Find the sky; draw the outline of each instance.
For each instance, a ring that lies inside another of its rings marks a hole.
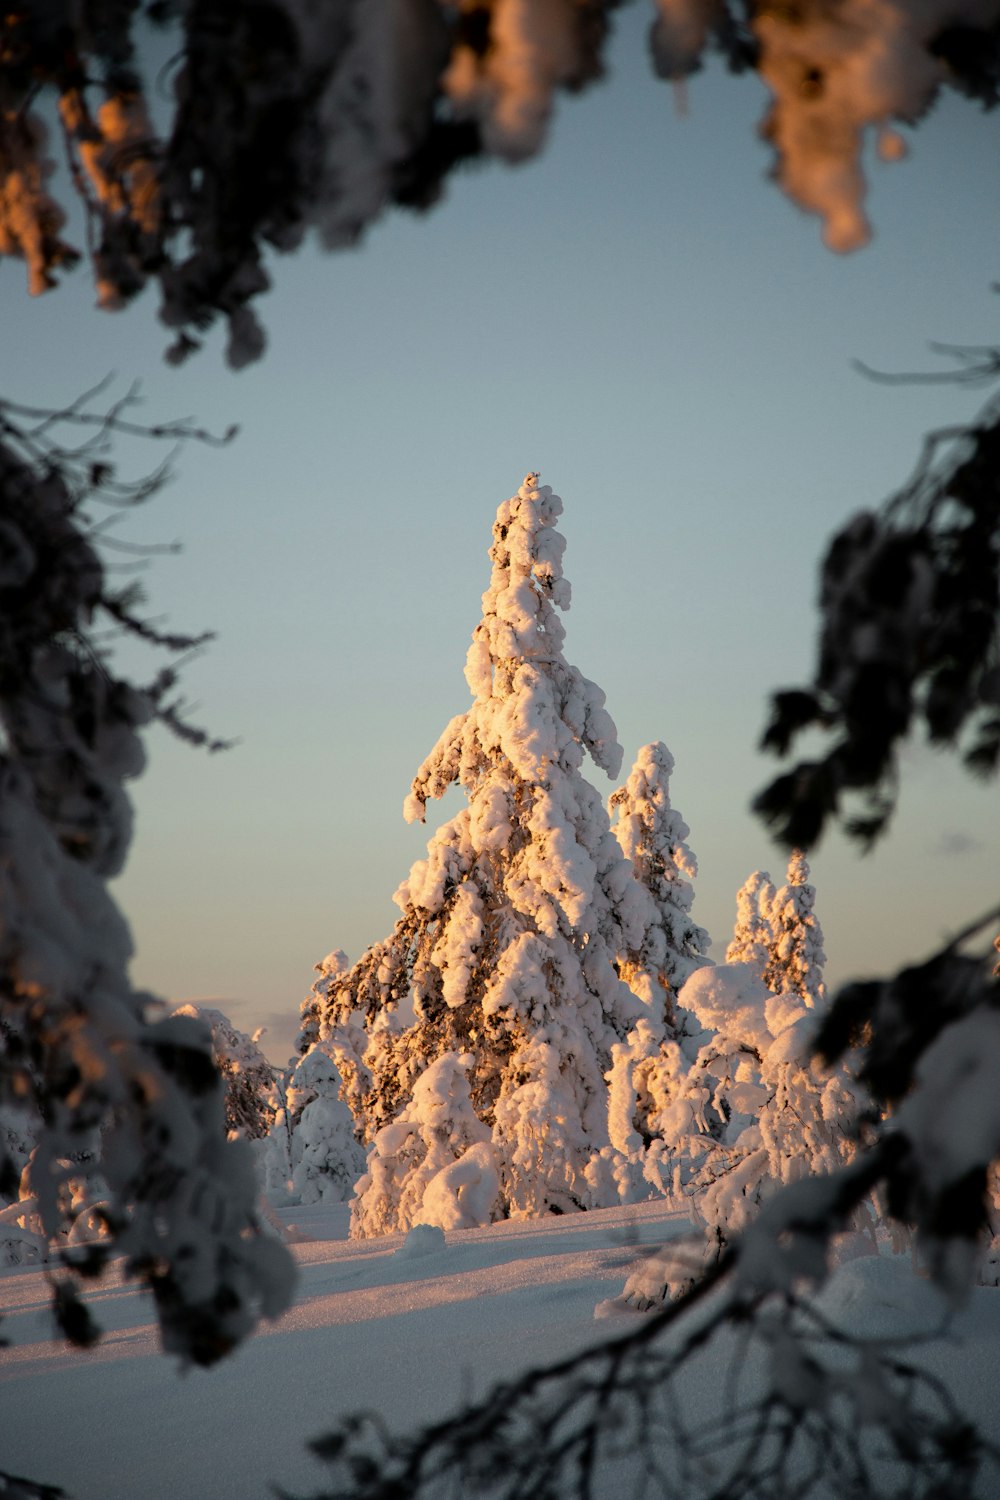
[[[215,629],[218,639],[183,672],[193,718],[238,744],[213,757],[152,731],[147,772],[132,786],[138,825],[128,867],[114,889],[134,932],[134,981],[167,1000],[217,1004],[284,1062],[317,961],[338,946],[355,959],[396,920],[391,895],[424,849],[429,830],[405,824],[400,810],[412,776],[449,718],[469,703],[462,667],[488,578],[494,510],[532,468],[564,498],[567,657],[604,689],[630,766],[640,745],[662,738],[677,760],[671,788],[700,864],[694,911],[721,953],[732,927],[736,889],[756,867],[782,878],[784,861],[747,805],[777,766],[756,752],[770,690],[809,679],[816,632],[816,564],[829,533],[855,510],[876,505],[908,476],[925,430],[972,417],[983,395],[951,388],[873,384],[851,362],[892,370],[939,368],[928,341],[987,344],[997,338],[1000,118],[949,98],[914,130],[905,162],[869,162],[874,243],[848,258],[824,250],[819,229],[767,180],[769,156],[755,132],[766,101],[761,84],[710,68],[689,83],[686,112],[646,62],[644,6],[619,14],[608,80],[580,97],[562,99],[546,152],[527,166],[465,171],[431,215],[386,218],[357,250],[328,255],[313,246],[273,262],[274,288],[257,306],[270,336],[265,359],[237,375],[225,368],[220,334],[179,370],[166,367],[153,292],[120,314],[99,313],[83,266],[43,299],[27,299],[23,266],[0,262],[0,393],[29,404],[58,406],[113,372],[117,395],[138,379],[150,423],[188,415],[218,433],[237,422],[241,435],[223,450],[191,444],[177,456],[175,480],[122,533],[132,542],[182,542],[182,554],[158,558],[146,577],[151,612],[177,630]],[[947,757],[914,743],[905,750],[902,804],[888,841],[864,859],[835,832],[810,859],[832,983],[915,960],[994,902],[1000,843],[997,789],[968,781]],[[138,473],[152,456],[128,451]],[[461,805],[453,791],[437,817]]]

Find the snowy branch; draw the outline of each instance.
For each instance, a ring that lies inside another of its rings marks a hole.
[[[176,674],[161,674],[151,694],[113,673],[107,642],[94,631],[101,618],[156,645],[189,650],[204,638],[160,633],[136,615],[136,595],[111,591],[100,552],[102,541],[84,507],[108,497],[125,506],[148,497],[164,478],[117,481],[107,453],[112,436],[137,429],[121,417],[133,394],[96,419],[82,402],[53,414],[29,413],[35,425],[27,430],[0,404],[0,1111],[0,1194],[15,1201],[0,1213],[4,1258],[53,1258],[50,1279],[55,1324],[67,1340],[87,1347],[100,1335],[78,1289],[116,1257],[153,1293],[164,1346],[185,1360],[210,1365],[267,1317],[287,1307],[292,1287],[291,1257],[261,1228],[251,1147],[226,1138],[223,1093],[207,1026],[188,1016],[155,1020],[155,1002],[130,984],[131,935],[106,886],[127,858],[133,816],[124,783],[144,767],[140,730],[156,717],[197,738],[164,698]],[[66,424],[93,427],[83,444],[71,448],[59,440]],[[160,434],[174,440],[181,429],[171,426]]]
[[[270,285],[264,255],[294,250],[311,229],[329,249],[353,244],[391,207],[424,211],[438,203],[450,178],[472,159],[521,162],[543,149],[559,94],[581,91],[603,76],[615,0],[480,0],[475,4],[350,0],[313,7],[296,0],[265,0],[235,9],[221,0],[129,0],[97,11],[13,0],[0,23],[0,253],[24,258],[31,292],[48,291],[82,255],[63,235],[69,205],[83,208],[86,246],[101,306],[118,309],[152,280],[160,287],[162,320],[176,335],[166,357],[178,362],[199,346],[204,329],[221,317],[228,323],[228,360],[235,369],[260,356],[266,340],[251,304]],[[924,3],[804,0],[792,8],[731,0],[656,0],[648,44],[655,73],[677,86],[716,50],[733,71],[756,70],[771,97],[760,131],[774,152],[773,178],[791,198],[822,221],[825,243],[842,252],[866,242],[864,148],[871,137],[884,161],[898,160],[907,149],[895,126],[916,124],[946,86],[992,107],[998,100],[1000,0],[928,0]],[[175,42],[170,119],[162,139],[152,123],[149,23]],[[54,125],[63,140],[69,188],[55,182],[48,141]]]
[[[912,478],[877,513],[861,512],[848,521],[830,544],[822,569],[820,655],[812,685],[775,693],[762,747],[784,757],[805,730],[820,730],[828,747],[819,758],[799,761],[760,791],[753,806],[784,844],[803,847],[815,846],[831,819],[840,821],[848,835],[867,848],[885,833],[897,801],[899,749],[913,729],[921,726],[932,744],[960,747],[968,771],[989,779],[1000,765],[1000,397],[993,397],[971,426],[930,434]],[[999,356],[974,349],[961,375],[983,372]]]

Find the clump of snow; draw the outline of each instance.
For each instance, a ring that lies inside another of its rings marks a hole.
[[[409,1260],[436,1254],[446,1248],[445,1234],[437,1224],[417,1223],[408,1231],[402,1245],[394,1252],[396,1259]]]

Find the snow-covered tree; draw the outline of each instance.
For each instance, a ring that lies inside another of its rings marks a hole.
[[[236,367],[260,355],[265,339],[249,304],[269,286],[264,250],[294,250],[312,227],[328,247],[351,245],[391,205],[424,210],[439,199],[449,175],[472,157],[520,162],[542,149],[559,90],[577,91],[603,75],[614,0],[483,0],[475,6],[352,0],[326,6],[267,0],[235,8],[210,0],[189,4],[130,0],[99,10],[11,1],[0,24],[0,252],[26,259],[32,293],[49,289],[81,253],[64,238],[67,196],[82,200],[99,305],[119,308],[153,279],[160,285],[162,320],[178,333],[169,357],[182,359],[211,320],[227,319],[230,362]],[[651,47],[655,72],[674,82],[697,70],[709,48],[719,49],[734,70],[755,69],[771,98],[761,130],[775,155],[773,178],[795,202],[821,219],[827,245],[848,251],[868,239],[862,149],[875,136],[883,160],[897,159],[906,149],[892,122],[917,122],[945,85],[994,104],[1000,79],[996,0],[925,0],[920,4],[801,0],[793,8],[737,5],[734,0],[657,0]],[[170,28],[177,62],[172,100],[154,85],[140,31],[145,20]],[[54,178],[50,125],[69,154],[71,171]],[[168,113],[164,139],[154,122]]]
[[[300,1031],[296,1038],[297,1051],[303,1053],[318,1040],[321,1018],[326,1006],[330,985],[350,968],[347,954],[341,949],[335,949],[313,967],[318,976],[300,1007]]]
[[[866,1095],[843,1063],[826,1070],[814,1060],[817,1013],[799,994],[770,994],[753,963],[733,963],[699,969],[681,990],[680,1003],[696,1017],[705,1038],[687,1070],[676,1073],[668,1114],[663,1115],[665,1160],[675,1162],[675,1181],[705,1240],[693,1259],[684,1252],[666,1261],[667,1273],[657,1284],[663,1266],[640,1268],[626,1292],[631,1299],[647,1306],[687,1286],[702,1273],[705,1255],[715,1259],[753,1219],[762,1205],[779,1187],[808,1175],[828,1175],[854,1158]],[[858,1214],[858,1228],[870,1227],[867,1207]]]
[[[271,1155],[275,1158],[274,1176],[279,1180],[286,1201],[308,1204],[324,1201],[346,1201],[364,1167],[365,1153],[355,1137],[353,1116],[341,1097],[341,1076],[327,1046],[318,1042],[303,1055],[289,1078],[284,1109],[274,1133]]]
[[[673,756],[661,741],[642,747],[625,785],[610,795],[609,803],[614,833],[635,874],[652,898],[657,920],[649,928],[638,954],[622,956],[622,977],[646,999],[650,981],[658,982],[670,1021],[674,995],[693,971],[704,963],[710,937],[690,916],[694,893],[691,882],[697,874],[697,860],[685,842],[691,830],[670,803],[669,780],[675,765]]]
[[[825,986],[822,975],[826,960],[822,930],[815,914],[815,889],[809,882],[809,866],[801,850],[793,850],[789,859],[786,881],[772,897],[766,912],[770,928],[769,952],[762,976],[766,986],[773,994],[795,994],[808,1006],[815,1006],[825,998]]]
[[[111,589],[96,547],[92,507],[104,492],[117,507],[149,493],[150,485],[122,485],[104,457],[114,417],[97,428],[97,443],[59,447],[55,416],[27,431],[0,407],[0,1116],[13,1107],[25,1120],[33,1148],[19,1185],[19,1205],[32,1196],[42,1236],[57,1245],[58,1270],[52,1276],[55,1311],[66,1334],[78,1342],[91,1342],[97,1333],[75,1290],[81,1273],[97,1274],[113,1253],[153,1292],[165,1347],[199,1363],[212,1363],[248,1333],[262,1315],[283,1311],[291,1294],[291,1263],[284,1248],[261,1230],[251,1147],[226,1140],[222,1092],[207,1028],[189,1016],[158,1019],[151,997],[131,987],[131,936],[106,884],[122,867],[131,837],[131,811],[124,783],[144,765],[140,729],[156,716],[197,738],[166,700],[174,675],[164,672],[151,692],[141,692],[113,672],[106,645],[108,625],[177,651],[191,640],[163,635],[137,614],[135,591]],[[100,1244],[74,1245],[74,1228],[99,1198],[104,1236]],[[0,1132],[0,1178],[7,1189],[17,1171],[19,1147]]]
[[[331,984],[321,1029],[339,1058],[352,1054],[367,1139],[401,1118],[425,1069],[445,1055],[467,1054],[472,1107],[491,1131],[500,1171],[499,1211],[515,1216],[583,1208],[607,1200],[608,1184],[592,1180],[591,1160],[607,1141],[607,1071],[613,1048],[644,1008],[615,972],[619,956],[638,952],[656,918],[649,896],[624,859],[599,796],[580,773],[585,754],[610,775],[618,770],[622,754],[600,690],[565,660],[559,611],[568,608],[571,590],[562,573],[563,539],[555,527],[563,503],[530,473],[515,496],[500,506],[493,532],[492,577],[467,657],[466,677],[475,699],[470,709],[453,719],[418,772],[404,810],[408,820],[423,819],[427,800],[458,782],[468,804],[438,831],[394,897],[403,913],[392,935]],[[369,1041],[358,1056],[358,1014],[365,1016]]]
[[[685,1066],[677,1045],[677,1034],[685,1029],[685,1018],[677,1013],[676,993],[694,970],[707,962],[708,935],[690,916],[697,863],[685,841],[690,829],[670,803],[669,784],[675,761],[666,746],[659,742],[642,747],[625,785],[610,795],[609,806],[615,835],[638,880],[650,897],[653,917],[637,950],[619,955],[618,970],[644,1006],[626,1038],[612,1047],[612,1064],[608,1074],[610,1147],[602,1152],[622,1201],[635,1201],[663,1188],[660,1129],[656,1118],[672,1097],[674,1075]]]
[[[771,909],[775,894],[775,889],[767,872],[757,870],[749,876],[737,894],[736,903],[736,919],[732,938],[726,950],[725,958],[726,964],[747,963],[753,964],[761,976],[769,963],[772,937],[771,924]]]
[[[225,1124],[227,1132],[251,1140],[260,1140],[268,1135],[279,1107],[274,1069],[258,1046],[255,1038],[239,1030],[219,1009],[187,1003],[174,1010],[173,1015],[191,1017],[207,1025],[211,1034],[213,1058],[223,1080],[225,1093]]]

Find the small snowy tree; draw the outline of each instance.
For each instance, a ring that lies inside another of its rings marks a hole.
[[[732,938],[726,950],[725,958],[726,964],[751,963],[762,977],[770,961],[772,936],[770,913],[775,894],[775,889],[768,872],[757,870],[750,875],[736,895],[736,919]]]
[[[710,936],[690,916],[693,899],[692,879],[697,875],[697,860],[685,842],[691,830],[670,802],[669,780],[675,765],[673,756],[661,741],[642,747],[625,785],[610,796],[609,809],[614,817],[613,831],[635,874],[652,898],[657,919],[648,929],[638,953],[622,956],[622,977],[646,999],[651,979],[657,982],[665,1002],[668,1022],[672,1020],[673,996],[694,970],[704,964]]]
[[[355,1137],[352,1113],[341,1098],[341,1076],[327,1046],[319,1042],[300,1060],[289,1080],[286,1107],[290,1121],[291,1175],[287,1185],[290,1199],[305,1204],[326,1201],[344,1201],[351,1197],[356,1181],[364,1168],[365,1154]]]
[[[470,1097],[477,1116],[493,1133],[502,1186],[495,1211],[518,1216],[591,1207],[612,1191],[592,1175],[591,1160],[607,1142],[606,1073],[614,1046],[643,1008],[615,972],[617,956],[638,950],[655,918],[648,895],[623,857],[599,796],[580,773],[585,754],[610,775],[620,767],[621,751],[600,690],[565,660],[559,611],[568,608],[571,590],[562,573],[563,539],[555,527],[562,501],[530,473],[515,496],[500,506],[494,526],[491,581],[467,657],[466,677],[475,699],[470,709],[452,720],[415,778],[404,812],[409,820],[423,819],[427,802],[458,782],[469,803],[437,832],[395,897],[403,913],[391,938],[373,947],[349,973],[332,981],[320,1034],[354,1057],[362,1124],[367,1139],[402,1116],[425,1069],[445,1055],[467,1054]],[[358,1015],[364,1015],[370,1039],[361,1058],[357,1054]]]
[[[826,1070],[814,1058],[817,1012],[795,993],[775,995],[766,990],[753,963],[735,963],[699,970],[683,988],[680,999],[704,1030],[705,1038],[688,1070],[677,1075],[663,1142],[675,1161],[686,1165],[683,1195],[695,1223],[703,1232],[703,1242],[694,1255],[666,1253],[655,1266],[640,1267],[625,1294],[638,1305],[648,1306],[688,1286],[702,1271],[705,1257],[716,1258],[753,1219],[763,1203],[778,1187],[806,1176],[831,1173],[853,1159],[866,1096],[844,1061]],[[870,1215],[865,1207],[855,1217],[855,1228],[870,1230]]]
[[[789,860],[785,884],[778,889],[767,908],[770,931],[770,950],[763,974],[764,983],[773,994],[797,994],[807,1006],[814,1007],[825,998],[825,986],[822,975],[826,957],[823,947],[823,933],[814,911],[816,891],[808,880],[810,870],[804,855],[800,850],[793,850]]]
[[[612,1047],[612,1066],[608,1075],[610,1148],[605,1153],[621,1201],[644,1199],[663,1186],[661,1174],[652,1164],[660,1155],[659,1131],[654,1119],[673,1093],[673,1077],[682,1064],[675,1039],[685,1024],[676,1007],[676,993],[694,970],[707,962],[708,934],[690,917],[697,860],[685,842],[690,830],[670,801],[669,779],[674,767],[674,759],[662,741],[641,748],[626,784],[611,795],[609,805],[615,835],[638,880],[650,897],[652,916],[638,949],[619,955],[619,971],[645,1008],[626,1039]]]

